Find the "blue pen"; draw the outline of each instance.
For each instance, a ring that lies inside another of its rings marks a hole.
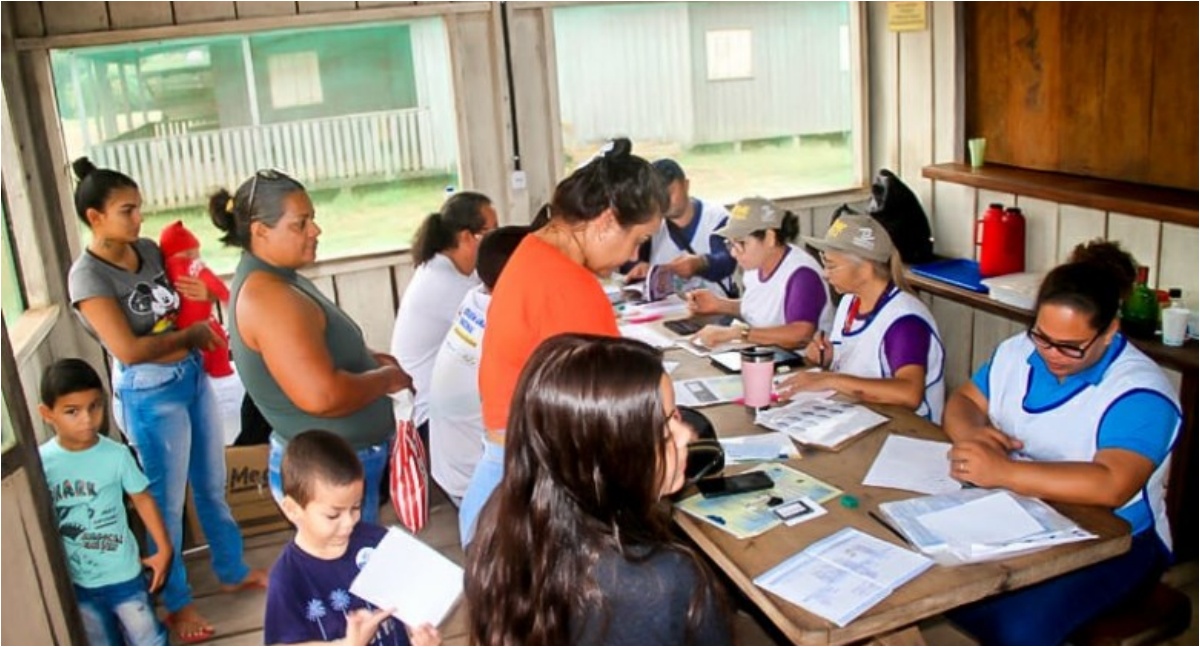
[[[720,525],[726,525],[726,521],[721,516],[715,515],[706,515],[706,518]]]

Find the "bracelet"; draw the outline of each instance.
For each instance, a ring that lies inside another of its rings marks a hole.
[[[748,341],[749,336],[751,329],[749,325],[745,323],[741,323],[738,327],[739,327],[739,336],[742,341]]]

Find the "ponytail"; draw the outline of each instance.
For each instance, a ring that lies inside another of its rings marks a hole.
[[[107,169],[99,169],[85,156],[72,161],[72,168],[79,182],[74,193],[74,203],[78,218],[90,228],[91,224],[87,217],[87,210],[92,209],[102,212],[112,192],[122,188],[138,189],[137,183],[130,177],[118,171]]]
[[[219,241],[228,246],[240,246],[239,242],[244,238],[248,239],[248,231],[244,234],[238,231],[238,223],[233,210],[234,198],[227,189],[220,189],[209,197],[208,210],[210,218],[215,227],[224,232]],[[247,220],[246,225],[247,230],[249,225]]]
[[[427,215],[414,236],[411,252],[415,266],[419,267],[431,259],[439,252],[453,245],[454,237],[444,225],[441,214],[436,211]]]
[[[889,257],[888,266],[891,280],[894,285],[901,290],[910,294],[914,292],[906,277],[905,268],[900,252],[897,250],[893,250]]]
[[[459,232],[468,231],[474,234],[482,233],[487,224],[483,209],[493,203],[486,195],[477,192],[465,191],[453,195],[444,202],[439,212],[431,213],[424,220],[414,236],[411,252],[415,266],[420,266],[430,260],[438,253],[457,247]]]

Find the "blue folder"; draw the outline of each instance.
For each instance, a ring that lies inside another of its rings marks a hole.
[[[985,294],[989,291],[987,287],[981,283],[981,276],[978,262],[965,259],[947,259],[924,264],[911,266],[911,271],[921,276],[936,280],[968,290]]]

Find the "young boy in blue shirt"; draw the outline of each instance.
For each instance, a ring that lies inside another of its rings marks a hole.
[[[350,585],[387,531],[382,527],[360,520],[364,480],[363,468],[355,451],[342,437],[327,431],[307,431],[293,438],[286,447],[281,468],[284,497],[280,508],[297,529],[295,539],[285,546],[270,573],[263,631],[264,644],[410,645],[436,645],[441,642],[437,630],[429,624],[409,629],[391,617],[391,609],[378,609],[349,592]]]
[[[104,428],[106,395],[100,377],[84,360],[63,358],[46,369],[41,380],[39,414],[54,429],[56,436],[41,445],[39,450],[56,515],[58,527],[88,641],[94,645],[167,645],[167,633],[157,618],[149,593],[163,584],[171,558],[171,544],[163,520],[148,489],[149,483],[128,448],[98,433]],[[139,559],[139,546],[128,524],[124,497],[127,493],[159,551],[144,559]],[[143,565],[153,572],[148,590],[142,571]]]

